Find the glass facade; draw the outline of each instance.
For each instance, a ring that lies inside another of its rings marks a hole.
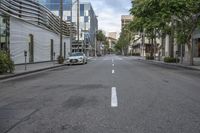
[[[45,6],[52,11],[59,11],[60,7],[60,0],[39,0],[39,4],[40,3]],[[72,0],[63,0],[63,10],[69,11],[70,9],[71,11]]]
[[[9,19],[8,19],[5,17],[0,15],[0,50],[8,50],[9,44]]]
[[[80,16],[84,16],[84,12],[85,8],[84,10],[84,4],[80,4]]]

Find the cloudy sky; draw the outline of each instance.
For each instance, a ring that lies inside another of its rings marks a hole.
[[[90,0],[92,4],[96,14],[98,16],[99,24],[99,29],[101,29],[107,32],[115,32],[115,31],[119,33],[121,29],[121,15],[125,15],[129,14],[129,10],[131,7],[131,0]]]

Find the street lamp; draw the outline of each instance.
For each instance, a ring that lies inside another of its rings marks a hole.
[[[72,48],[72,37],[73,37],[72,33],[72,29],[73,21],[72,23],[73,19],[72,21],[73,13],[72,15],[73,7],[73,6],[77,1],[78,0],[74,1],[71,5],[71,7],[70,18],[71,16],[70,21],[70,26],[71,24],[70,29],[70,35],[71,49],[71,53],[73,51]],[[78,16],[77,15],[77,17],[78,17]]]
[[[80,10],[80,6],[79,8],[80,4],[80,1],[79,0],[75,0],[74,3],[71,4],[71,26],[72,24],[72,14],[73,6],[76,2],[77,4],[77,37],[78,39],[77,38],[78,46],[78,51],[79,49],[79,22]],[[70,27],[70,32],[71,44],[72,42],[72,30]]]
[[[62,57],[62,40],[63,40],[62,36],[63,32],[62,34],[63,30],[62,22],[63,20],[63,0],[60,0],[60,57]]]

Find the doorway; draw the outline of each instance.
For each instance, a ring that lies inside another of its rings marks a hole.
[[[198,57],[200,57],[200,37],[198,40]]]
[[[66,43],[64,41],[64,59],[66,59]]]
[[[33,63],[34,61],[34,37],[31,33],[29,36],[30,41],[29,42],[29,63]]]
[[[50,50],[51,48],[50,53],[50,60],[53,61],[54,59],[54,54],[53,56],[54,52],[54,40],[52,38],[51,41],[50,48],[51,46]]]

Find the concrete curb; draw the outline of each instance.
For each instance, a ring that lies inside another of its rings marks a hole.
[[[30,71],[23,72],[15,74],[10,74],[0,77],[0,80],[3,80],[16,77],[30,74],[38,72],[40,72],[53,69],[60,68],[64,66],[66,66],[66,64],[61,65],[55,66],[43,68]]]
[[[200,69],[188,66],[186,66],[179,64],[174,64],[162,62],[150,60],[141,59],[137,59],[138,61],[151,63],[154,64],[163,65],[167,65],[173,67],[179,67],[190,70],[195,70],[200,71]]]
[[[3,80],[7,79],[21,76],[31,74],[33,73],[40,72],[53,69],[60,68],[64,66],[67,66],[67,64],[63,64],[63,65],[54,66],[43,68],[30,71],[23,72],[15,74],[9,74],[4,76],[0,76],[0,81]],[[88,59],[89,61],[94,57],[92,57]]]

